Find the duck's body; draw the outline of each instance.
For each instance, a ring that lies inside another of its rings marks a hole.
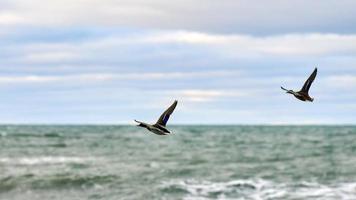
[[[286,88],[281,87],[281,89],[287,91],[285,92],[293,95],[298,99],[302,101],[306,101],[313,102],[314,100],[314,98],[310,97],[309,94],[309,90],[317,74],[317,68],[315,68],[315,70],[313,72],[304,84],[301,90],[296,92],[292,90],[284,89]]]
[[[177,101],[173,101],[175,102],[163,113],[155,124],[150,124],[142,122],[136,120],[134,121],[140,124],[136,125],[145,128],[151,132],[156,134],[159,135],[166,135],[170,134],[170,131],[166,129],[166,125],[170,116],[173,112],[177,104]]]
[[[152,132],[158,135],[166,135],[170,134],[170,133],[166,128],[156,124],[153,125],[142,122],[135,120],[135,122],[139,123],[138,126],[143,127]]]
[[[296,92],[292,90],[288,90],[282,87],[280,88],[284,90],[288,92],[287,93],[294,95],[296,98],[302,101],[308,101],[313,102],[314,99],[310,97],[308,93],[302,92],[303,91]]]

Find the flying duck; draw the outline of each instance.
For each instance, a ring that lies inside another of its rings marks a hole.
[[[285,92],[293,95],[298,99],[302,101],[308,101],[313,102],[314,98],[311,98],[308,93],[311,86],[317,74],[317,68],[315,68],[313,72],[308,79],[307,79],[302,88],[300,91],[296,92],[292,90],[288,90],[282,87],[281,88],[281,89],[287,91]]]
[[[177,104],[177,100],[175,100],[173,104],[165,111],[162,114],[158,120],[155,124],[149,124],[135,120],[134,121],[140,124],[136,125],[145,128],[154,133],[158,135],[167,135],[171,132],[166,129],[166,125],[168,121],[170,116],[173,112]]]

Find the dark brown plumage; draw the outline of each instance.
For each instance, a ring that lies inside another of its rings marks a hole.
[[[135,122],[139,123],[138,126],[145,128],[154,133],[158,135],[166,135],[170,133],[170,131],[166,129],[166,125],[168,121],[170,116],[173,112],[177,105],[177,100],[175,100],[173,104],[167,109],[162,113],[158,120],[155,124],[149,124],[135,120]]]
[[[292,90],[288,90],[282,87],[280,88],[282,89],[286,91],[288,92],[286,93],[292,94],[298,99],[302,101],[308,101],[313,102],[314,98],[310,97],[309,94],[309,90],[313,82],[314,81],[317,74],[317,68],[315,68],[313,72],[306,81],[303,86],[301,90],[297,92],[296,92]]]

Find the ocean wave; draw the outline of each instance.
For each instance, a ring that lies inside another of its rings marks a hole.
[[[19,165],[39,165],[58,164],[62,164],[69,163],[80,164],[89,162],[94,160],[94,158],[88,157],[73,157],[53,156],[43,156],[41,157],[28,157],[16,158],[4,157],[0,157],[0,163],[6,164]]]
[[[257,200],[278,199],[282,200],[291,199],[316,200],[333,200],[337,199],[348,200],[352,200],[356,199],[356,182],[350,182],[327,185],[314,182],[288,183],[279,183],[263,180],[236,180],[225,182],[214,182],[190,180],[179,180],[177,181],[173,181],[163,182],[161,186],[161,192],[167,194],[172,193],[178,193],[183,195],[183,199],[188,200],[201,200],[218,199],[222,200],[233,199],[246,199]]]
[[[0,137],[5,137],[9,134],[8,133],[4,131],[0,131]]]
[[[59,133],[55,132],[39,133],[23,133],[17,132],[19,133],[13,133],[1,132],[1,134],[0,135],[6,137],[4,136],[11,137],[32,137],[39,138],[37,137],[54,138],[59,138],[64,137]]]
[[[90,188],[94,188],[98,189],[102,188],[103,185],[111,183],[118,177],[110,175],[105,176],[101,176],[97,175],[93,176],[87,176],[69,175],[63,174],[65,175],[58,175],[51,177],[47,177],[40,179],[32,181],[31,186],[32,189],[59,189],[70,188],[72,189],[77,187],[78,188],[86,189]]]
[[[92,188],[97,189],[101,189],[103,186],[114,182],[119,177],[112,175],[101,175],[103,176],[95,175],[85,175],[63,174],[59,174],[47,176],[37,176],[33,174],[24,174],[26,175],[14,176],[10,176],[0,179],[0,192],[7,192],[11,190],[20,189],[52,189],[56,190],[61,189],[71,189],[75,188],[84,189]]]

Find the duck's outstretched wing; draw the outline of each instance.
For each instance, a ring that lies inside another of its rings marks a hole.
[[[317,74],[317,68],[315,68],[315,69],[308,79],[307,79],[302,88],[301,91],[302,92],[308,93],[309,90]]]
[[[168,121],[170,116],[173,112],[177,104],[177,100],[175,100],[173,104],[162,114],[156,123],[156,125],[164,126],[165,127]]]

